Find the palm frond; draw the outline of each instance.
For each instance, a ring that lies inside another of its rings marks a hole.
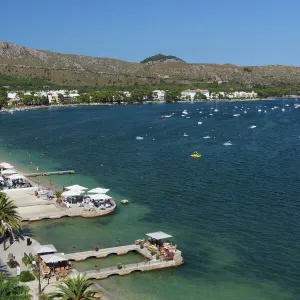
[[[56,298],[66,300],[89,300],[100,299],[93,296],[99,291],[89,289],[93,284],[92,282],[88,282],[88,281],[85,275],[81,276],[82,275],[78,275],[77,277],[72,278],[68,277],[61,283],[57,285],[58,292],[51,293],[48,295],[48,299],[54,299]]]
[[[15,205],[14,201],[10,200],[9,199],[5,193],[1,192],[0,193],[0,218],[1,222],[0,227],[0,234],[4,234],[5,230],[9,230],[10,232],[15,231],[20,231],[22,226],[21,223],[21,217],[17,210],[18,207]]]

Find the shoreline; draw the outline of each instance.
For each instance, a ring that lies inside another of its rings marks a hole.
[[[92,285],[103,294],[101,299],[106,300],[115,300],[110,294],[108,297],[107,293],[103,287],[97,282],[96,282]],[[37,293],[37,286],[33,286],[31,281],[30,283],[24,283],[30,288],[33,298],[34,299],[38,299]],[[27,177],[26,176],[27,181],[28,181],[34,186],[30,189],[38,188],[36,184],[39,184],[39,188],[46,189],[48,188],[44,185],[40,183],[36,182],[36,180],[32,180]],[[4,266],[5,264],[6,259],[4,255],[8,252],[12,251],[9,246],[9,248],[4,251],[0,251],[0,262],[4,262]],[[18,173],[22,175],[26,174],[26,170],[25,170],[14,163],[14,168]],[[87,217],[81,216],[73,216],[75,217],[92,218],[101,217],[102,215],[95,215],[95,214]],[[111,215],[116,209],[116,203],[114,207],[106,214],[102,216]],[[36,239],[36,237],[34,237],[30,236],[31,240],[33,240],[36,244],[40,244]],[[25,224],[31,223],[32,222],[36,220],[24,220]],[[29,190],[27,189],[18,189],[18,191],[23,191],[25,192]],[[8,197],[16,203],[16,201],[10,197],[12,196],[7,194]],[[44,218],[48,220],[54,219],[58,219],[57,218],[53,218],[49,217],[51,218]],[[36,283],[37,280],[34,280],[33,283]],[[12,276],[11,271],[10,272],[7,266],[8,270]],[[40,220],[38,217],[36,221]],[[45,289],[49,286],[45,286],[45,288],[43,289]],[[53,288],[53,285],[50,286],[50,290],[52,286]],[[5,193],[5,190],[1,191]],[[17,243],[15,240],[14,244]],[[3,157],[1,157],[2,161]],[[55,185],[55,181],[53,181],[54,183]],[[24,252],[22,249],[22,253]],[[23,237],[26,238],[26,236]],[[23,247],[25,250],[24,246]]]
[[[141,103],[140,102],[126,103],[128,102],[122,103],[81,103],[59,104],[48,105],[32,106],[14,106],[0,109],[0,112],[9,112],[12,110],[17,110],[22,111],[42,109],[54,107],[57,108],[69,107],[88,106],[120,106],[133,105],[156,104],[169,104],[165,101],[152,101],[148,102],[146,101]],[[285,99],[296,99],[300,98],[300,94],[299,96],[293,95],[295,96],[289,97],[264,98],[235,99],[217,99],[197,100],[193,101],[183,100],[169,102],[174,104],[179,103],[208,103],[218,101],[222,103],[246,102],[259,101],[273,101]]]

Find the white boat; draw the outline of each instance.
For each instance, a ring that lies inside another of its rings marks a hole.
[[[201,125],[203,123],[200,121],[199,120],[198,125]]]
[[[236,117],[240,116],[240,114],[233,114],[234,117]]]
[[[136,136],[136,138],[134,139],[139,140],[143,140],[144,138],[140,136]]]
[[[261,112],[263,110],[259,109],[258,108],[258,112]]]
[[[218,112],[219,111],[218,108],[218,101],[216,99],[216,109],[215,107],[214,112]]]
[[[185,132],[183,136],[185,137],[187,137],[190,136],[186,133]]]
[[[188,114],[187,110],[183,110],[185,111],[182,111],[182,115],[187,115]]]
[[[205,139],[210,139],[211,138],[208,134],[207,136],[202,137]]]
[[[228,146],[234,145],[229,141],[228,141],[224,143],[223,144],[223,145]]]
[[[213,116],[213,114],[211,113],[208,115]]]
[[[257,127],[256,125],[253,125],[249,126],[249,128],[253,129]]]

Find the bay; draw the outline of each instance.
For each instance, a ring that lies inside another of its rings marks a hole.
[[[111,189],[110,195],[116,199],[119,208],[113,215],[96,219],[68,218],[28,224],[24,230],[42,243],[52,243],[62,252],[89,250],[97,243],[101,248],[115,246],[120,238],[120,245],[128,244],[150,232],[161,230],[174,236],[174,241],[182,251],[185,263],[182,267],[145,273],[137,273],[124,277],[113,277],[99,282],[111,299],[203,299],[207,300],[226,299],[300,299],[300,241],[299,200],[298,196],[300,129],[299,110],[293,107],[294,99],[283,102],[291,104],[283,113],[280,108],[272,109],[275,105],[281,107],[283,101],[246,102],[247,114],[243,102],[221,103],[218,112],[213,112],[209,103],[194,103],[97,107],[78,107],[56,108],[16,112],[12,115],[0,113],[0,158],[15,164],[24,170],[33,171],[38,166],[43,171],[75,169],[77,175],[55,176],[40,179],[43,184],[50,185],[50,179],[59,187],[76,183],[89,187],[103,186]],[[202,154],[201,159],[194,159],[189,156],[194,150]],[[127,207],[120,204],[120,199],[128,199],[130,203]],[[190,118],[181,117],[181,111],[188,110]],[[225,147],[223,143],[230,140],[234,145]],[[135,136],[143,136],[144,140],[136,140]],[[173,114],[169,119],[160,117]],[[203,139],[207,134],[212,138]]]

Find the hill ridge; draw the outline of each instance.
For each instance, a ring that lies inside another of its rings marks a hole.
[[[10,42],[0,42],[0,77],[5,75],[28,78],[42,78],[52,83],[60,84],[93,85],[121,85],[166,83],[177,84],[193,84],[201,82],[219,83],[226,82],[233,84],[238,84],[247,86],[258,85],[264,85],[268,86],[272,85],[283,86],[291,85],[295,86],[300,84],[300,67],[276,65],[256,66],[238,66],[230,64],[219,64],[187,63],[176,57],[170,59],[166,58],[162,63],[138,63],[109,58],[93,57],[84,55],[70,54],[63,54],[46,50],[41,50],[20,46]]]

